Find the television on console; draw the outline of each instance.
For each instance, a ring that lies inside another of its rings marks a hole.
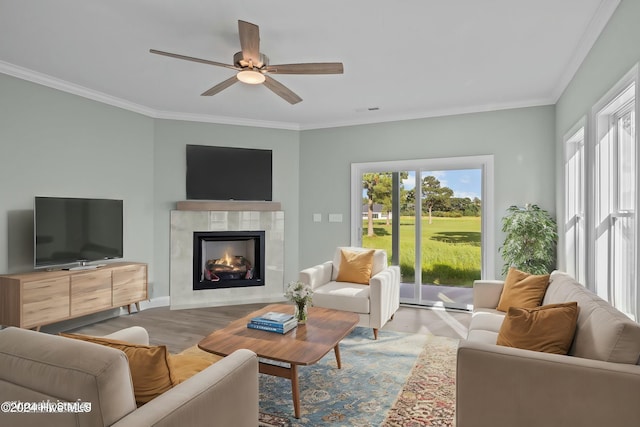
[[[272,151],[263,149],[253,149],[191,145],[186,145],[186,152],[187,171],[186,176],[186,189],[187,199],[194,200],[235,200],[272,201]]]
[[[34,268],[41,268],[88,262],[100,260],[123,258],[123,200],[76,198],[46,197],[35,197],[34,212]]]

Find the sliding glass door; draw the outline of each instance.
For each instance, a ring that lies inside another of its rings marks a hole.
[[[492,199],[492,156],[433,159],[414,161],[352,164],[352,245],[386,249],[390,264],[399,265],[401,270],[401,302],[410,304],[433,305],[466,309],[471,307],[471,288],[473,281],[482,277],[494,277],[492,252],[484,249],[493,245],[492,234],[487,234],[488,225],[492,223],[487,217],[493,214],[485,206],[487,200]]]

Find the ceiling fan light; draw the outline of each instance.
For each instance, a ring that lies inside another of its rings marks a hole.
[[[256,71],[250,70],[245,70],[237,73],[236,77],[240,81],[244,83],[251,84],[262,84],[265,80],[265,76],[261,73]]]

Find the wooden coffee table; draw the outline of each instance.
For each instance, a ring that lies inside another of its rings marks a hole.
[[[311,365],[317,362],[333,348],[338,368],[341,368],[339,342],[355,328],[359,321],[359,314],[318,307],[309,307],[308,318],[306,325],[300,325],[284,335],[276,333],[247,328],[247,323],[253,318],[270,311],[289,313],[293,314],[294,309],[292,305],[274,304],[265,307],[231,323],[226,327],[211,334],[198,343],[199,349],[226,357],[236,350],[244,348],[253,351],[263,360],[259,364],[259,371],[265,374],[291,379],[294,414],[297,419],[300,415],[300,401],[298,377],[298,365]]]

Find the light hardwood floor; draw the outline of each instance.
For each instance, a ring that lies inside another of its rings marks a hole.
[[[171,353],[177,353],[198,343],[203,337],[235,320],[268,304],[248,304],[242,305],[176,310],[171,310],[167,307],[152,308],[128,315],[124,315],[79,328],[67,331],[77,333],[92,335],[105,335],[130,326],[141,326],[148,330],[151,345],[166,345]],[[407,306],[401,306],[394,318],[384,326],[380,332],[381,336],[386,331],[397,331],[411,333],[420,333],[457,338],[465,337],[471,316],[468,312],[430,308],[423,308]]]

